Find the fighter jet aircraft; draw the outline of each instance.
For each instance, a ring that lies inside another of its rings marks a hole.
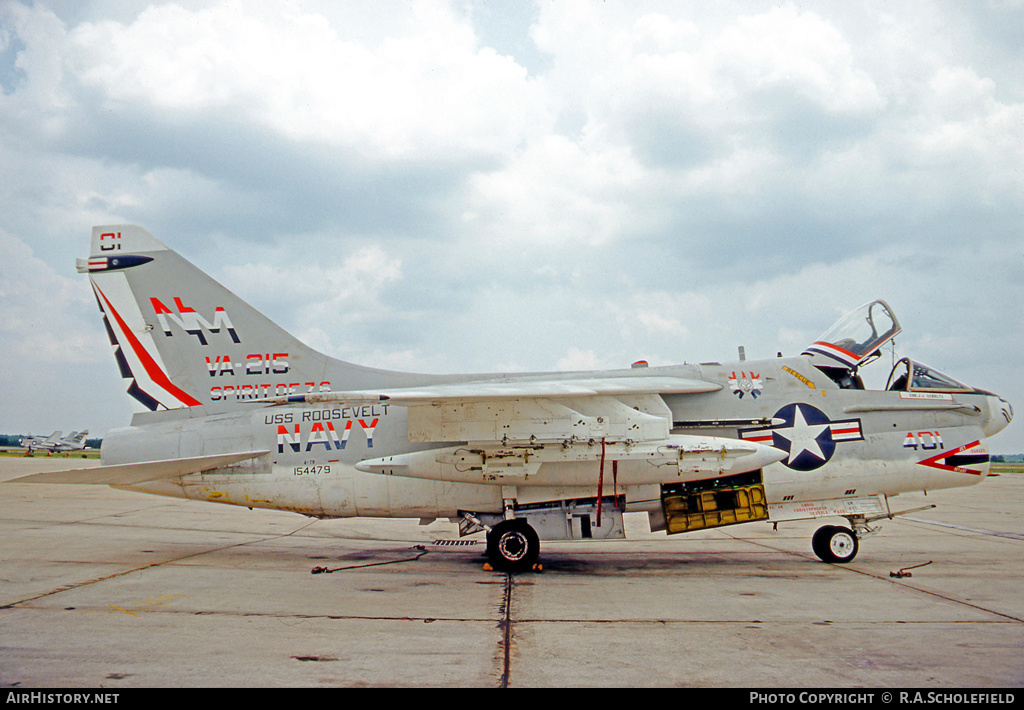
[[[1014,414],[1008,402],[909,359],[899,360],[885,390],[866,390],[860,372],[902,330],[889,304],[876,300],[850,313],[798,356],[749,361],[563,373],[431,375],[380,370],[335,360],[306,347],[140,227],[124,225],[93,228],[91,254],[78,268],[89,275],[127,392],[137,407],[130,426],[104,436],[101,468],[27,476],[18,481],[104,483],[136,491],[245,506],[292,511],[319,518],[366,516],[456,520],[463,535],[486,530],[487,554],[494,568],[516,571],[536,566],[540,541],[623,538],[623,513],[646,513],[652,530],[673,534],[752,521],[778,522],[812,518],[845,518],[847,525],[824,525],[812,538],[813,551],[826,562],[850,562],[875,522],[903,513],[893,499],[900,493],[973,485],[989,474],[988,438],[1006,427]]]
[[[66,437],[61,438],[61,431],[55,431],[51,436],[44,440],[30,436],[20,440],[21,445],[26,447],[28,454],[38,449],[44,450],[49,453],[60,452],[65,452],[84,449],[88,430],[80,432],[73,432]]]
[[[69,436],[62,438],[52,450],[56,452],[78,451],[86,448],[86,439],[88,435],[88,430],[84,430],[79,432],[72,432]]]
[[[28,453],[32,453],[35,449],[44,448],[49,445],[57,445],[63,432],[58,430],[53,432],[50,436],[45,438],[32,436],[31,434],[19,440],[19,445],[25,447]]]

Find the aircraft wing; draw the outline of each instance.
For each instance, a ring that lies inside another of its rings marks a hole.
[[[450,383],[375,391],[309,393],[270,400],[275,404],[303,403],[312,404],[340,403],[347,404],[385,403],[408,408],[409,440],[416,442],[554,442],[609,439],[640,441],[662,441],[668,439],[673,417],[662,395],[707,393],[721,390],[721,385],[700,380],[668,376],[625,376],[597,378],[516,378]]]
[[[317,393],[281,398],[268,403],[349,404],[384,403],[408,408],[408,435],[410,442],[453,443],[457,446],[364,460],[355,466],[363,472],[440,480],[505,485],[571,486],[591,483],[606,461],[623,464],[621,482],[641,484],[729,475],[759,468],[785,456],[784,452],[735,440],[671,434],[672,414],[663,396],[707,393],[721,390],[721,384],[674,376],[625,376],[597,378],[525,378],[453,383],[375,391]]]
[[[387,389],[372,391],[328,392],[289,396],[264,400],[270,404],[307,403],[325,403],[329,402],[352,403],[384,402],[401,406],[509,399],[532,398],[640,395],[689,394],[714,392],[723,389],[721,385],[700,380],[668,376],[650,377],[621,377],[570,379],[515,379],[441,384],[422,387]]]
[[[32,474],[9,480],[5,483],[85,484],[118,485],[131,485],[159,479],[172,478],[226,466],[269,453],[268,451],[249,451],[178,459],[85,468]]]

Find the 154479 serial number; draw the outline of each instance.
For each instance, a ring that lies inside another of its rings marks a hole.
[[[318,475],[329,474],[331,473],[331,469],[330,465],[302,465],[293,468],[293,475],[299,476],[304,475]]]

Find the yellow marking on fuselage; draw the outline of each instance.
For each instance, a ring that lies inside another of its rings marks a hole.
[[[817,389],[815,384],[806,377],[787,366],[783,366],[782,369],[796,378],[807,386],[812,389]]]

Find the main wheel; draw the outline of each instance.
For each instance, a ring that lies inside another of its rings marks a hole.
[[[827,561],[825,549],[828,543],[827,539],[834,527],[835,526],[824,526],[815,531],[812,537],[812,550],[817,557],[823,561]]]
[[[832,563],[848,563],[854,559],[859,549],[859,543],[855,532],[848,528],[837,526],[825,526],[816,531],[812,539],[812,548],[814,552],[822,561]]]
[[[487,536],[487,555],[492,566],[500,571],[515,572],[531,569],[539,556],[539,537],[532,527],[521,519],[505,520],[495,526]]]

